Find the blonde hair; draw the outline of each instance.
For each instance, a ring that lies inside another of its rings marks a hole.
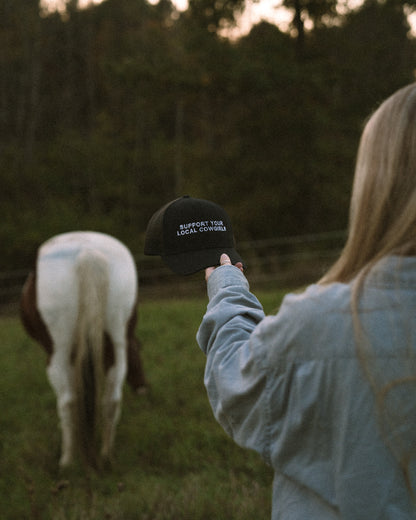
[[[359,300],[367,276],[378,261],[389,255],[405,256],[416,255],[416,82],[399,90],[383,102],[366,123],[359,145],[350,208],[349,234],[346,244],[339,258],[320,281],[321,284],[336,282],[352,283],[351,305],[357,356],[374,391],[380,426],[382,434],[402,469],[405,481],[412,499],[416,504],[416,496],[412,488],[410,464],[416,453],[416,431],[410,431],[411,439],[402,439],[397,434],[397,421],[407,420],[404,413],[398,418],[403,403],[402,399],[403,391],[407,396],[416,383],[416,358],[411,348],[407,349],[408,357],[402,368],[402,375],[393,380],[386,380],[373,354],[372,338],[367,335],[359,316]],[[407,324],[413,321],[412,309],[403,309],[403,313],[409,312]]]
[[[390,254],[408,255],[416,253],[416,82],[399,90],[381,104],[365,125],[358,150],[350,209],[349,233],[345,247],[339,259],[319,282],[328,283],[336,281],[349,282],[363,270],[367,271],[381,258]]]

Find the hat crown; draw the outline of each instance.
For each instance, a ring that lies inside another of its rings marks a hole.
[[[230,218],[222,207],[210,201],[184,196],[170,202],[157,211],[152,217],[147,227],[144,253],[150,255],[160,255],[166,264],[175,272],[181,274],[191,274],[212,265],[218,265],[220,253],[228,253],[234,263],[242,260],[234,248],[234,238]]]
[[[189,197],[184,197],[175,201],[167,207],[165,212],[163,229],[164,235],[164,254],[172,254],[221,246],[226,247],[233,247],[234,243],[230,219],[224,210],[215,203],[201,199],[196,199]]]

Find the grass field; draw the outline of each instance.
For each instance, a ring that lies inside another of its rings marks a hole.
[[[142,303],[137,333],[143,343],[143,362],[151,388],[147,395],[137,396],[125,387],[122,415],[115,440],[115,462],[112,469],[100,474],[85,471],[78,465],[63,474],[58,469],[60,434],[57,426],[56,401],[45,374],[45,355],[39,346],[27,337],[17,317],[0,317],[0,519],[5,520],[182,520],[261,520],[270,518],[271,488],[272,473],[257,454],[240,449],[224,433],[213,417],[203,385],[204,356],[196,344],[195,335],[206,305],[206,300],[186,300]],[[261,299],[267,313],[279,305],[280,295],[266,293]]]

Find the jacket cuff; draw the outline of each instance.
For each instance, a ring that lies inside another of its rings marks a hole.
[[[236,266],[225,265],[216,268],[208,279],[207,285],[207,289],[209,301],[211,301],[222,288],[233,286],[241,287],[249,291],[249,284],[245,276]]]

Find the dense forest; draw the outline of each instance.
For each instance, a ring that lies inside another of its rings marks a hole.
[[[263,21],[237,40],[225,37],[224,28],[231,27],[244,5],[244,0],[190,0],[188,10],[179,13],[169,0],[153,5],[144,0],[107,0],[80,10],[76,0],[68,0],[64,12],[46,12],[37,0],[2,0],[0,7],[0,160],[2,224],[0,270],[27,267],[38,244],[55,233],[77,229],[94,229],[118,236],[138,255],[142,250],[143,237],[149,217],[163,204],[184,193],[222,203],[232,217],[236,237],[241,240],[345,229],[356,149],[363,122],[381,100],[401,86],[414,80],[416,49],[407,18],[416,3],[393,0],[367,0],[356,10],[341,9],[335,0],[284,0],[293,15],[292,27],[286,33]]]

